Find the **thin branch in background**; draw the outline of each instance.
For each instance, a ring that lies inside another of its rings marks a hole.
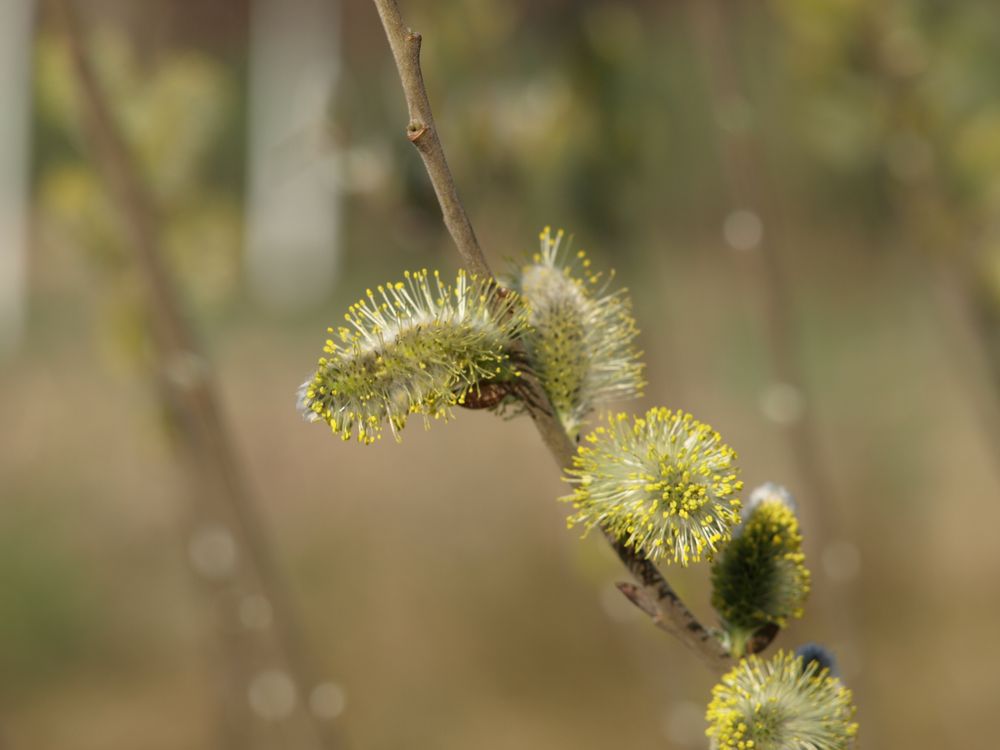
[[[732,217],[744,212],[743,217],[752,223],[744,250],[749,258],[753,282],[759,291],[772,378],[776,387],[790,389],[797,402],[795,412],[781,421],[788,448],[816,523],[813,538],[821,541],[828,536],[835,509],[829,471],[825,464],[819,444],[819,430],[811,409],[796,343],[792,289],[782,260],[781,245],[785,240],[786,232],[779,200],[768,176],[763,145],[751,125],[738,133],[734,128],[717,127],[719,153]],[[688,8],[694,33],[693,37],[707,73],[707,84],[716,116],[737,105],[747,105],[742,82],[733,60],[733,42],[729,34],[730,5],[716,0],[689,0]],[[837,607],[836,630],[843,635],[847,632],[849,618],[846,607]]]
[[[409,112],[408,137],[420,153],[442,209],[445,224],[452,237],[465,264],[472,273],[493,278],[490,268],[462,205],[435,126],[420,67],[421,36],[405,26],[396,0],[373,0],[382,22],[398,70]],[[629,597],[660,626],[675,635],[713,669],[721,671],[729,666],[731,659],[723,644],[706,629],[686,606],[654,564],[604,531],[605,538],[640,586],[631,589],[636,598]],[[542,387],[530,373],[525,372],[522,397],[543,440],[561,469],[571,466],[576,447],[557,418]]]
[[[161,227],[153,199],[140,175],[99,83],[87,53],[85,39],[72,4],[66,0],[53,0],[69,45],[73,74],[82,106],[85,129],[96,165],[119,212],[120,221],[146,290],[158,384],[162,398],[175,428],[175,444],[201,504],[192,512],[211,523],[222,516],[240,558],[239,573],[248,577],[242,586],[230,586],[229,593],[240,592],[239,598],[220,599],[220,604],[228,608],[223,621],[240,623],[237,607],[249,596],[260,596],[272,615],[273,627],[262,631],[290,676],[292,702],[296,691],[310,691],[317,686],[312,659],[304,645],[303,630],[275,559],[265,528],[251,497],[229,433],[223,419],[211,371],[180,308],[177,292],[162,262]],[[287,714],[298,716],[313,748],[329,750],[337,746],[331,727],[308,711],[300,700]],[[231,700],[245,702],[248,689],[253,703],[253,685],[233,685]],[[225,642],[223,649],[232,650],[235,646]],[[236,747],[240,741],[229,737]]]
[[[949,354],[945,359],[956,364],[953,370],[990,453],[1000,454],[1000,338],[996,333],[1000,311],[987,285],[977,271],[975,252],[977,223],[951,205],[942,187],[941,176],[934,159],[928,158],[922,168],[892,180],[891,200],[900,220],[901,238],[906,247],[923,258],[925,281],[944,327],[943,343]],[[916,115],[920,121],[926,117],[916,82],[922,79],[911,71],[895,70],[881,48],[891,33],[890,21],[884,8],[874,6],[867,16],[868,27],[865,37],[871,46],[866,54],[875,64],[873,76],[884,90],[888,122],[904,132]],[[1000,464],[993,462],[994,475],[1000,479]]]
[[[936,257],[936,251],[926,246],[932,234],[919,231],[927,225],[922,218],[915,216],[910,219],[904,229],[908,245],[926,256],[926,283],[938,309],[938,316],[943,324],[943,345],[948,353],[947,360],[958,365],[954,370],[969,407],[970,415],[978,423],[979,431],[988,451],[995,456],[1000,454],[1000,346],[996,341],[997,305],[967,259]],[[992,461],[994,476],[1000,479],[1000,463]],[[905,194],[899,197],[904,204],[909,200]]]

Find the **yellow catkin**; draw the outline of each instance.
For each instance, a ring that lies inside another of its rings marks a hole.
[[[625,413],[609,416],[608,421],[584,438],[566,478],[575,485],[573,494],[562,498],[576,509],[569,521],[587,528],[601,527],[650,559],[687,565],[713,556],[720,546],[730,539],[733,527],[739,520],[740,502],[737,496],[744,486],[738,477],[735,452],[722,442],[718,432],[684,412],[654,407],[642,417],[631,418]]]

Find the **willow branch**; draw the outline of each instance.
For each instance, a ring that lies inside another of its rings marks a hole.
[[[445,223],[465,264],[471,272],[492,278],[492,273],[461,202],[436,129],[420,66],[421,36],[404,25],[396,0],[373,0],[382,22],[397,67],[409,113],[407,136],[420,153],[442,209]],[[719,640],[706,630],[682,601],[655,565],[605,531],[603,535],[640,586],[633,588],[650,607],[645,610],[656,623],[676,636],[712,668],[720,670],[728,665],[730,656]],[[536,379],[527,371],[523,379],[521,396],[544,442],[561,468],[570,467],[577,448],[559,421],[544,390]]]
[[[234,534],[260,591],[273,607],[276,645],[299,689],[310,690],[316,683],[304,644],[303,632],[252,497],[223,418],[211,372],[178,302],[179,296],[162,261],[160,223],[156,207],[98,81],[87,52],[84,34],[70,0],[52,0],[69,45],[74,77],[82,107],[83,125],[96,167],[116,205],[128,245],[132,251],[144,286],[161,391],[165,402],[177,421],[188,463],[198,468],[203,494],[220,498],[234,521]],[[328,729],[307,711],[319,748],[333,748],[336,744]]]
[[[444,222],[456,245],[465,265],[469,271],[485,278],[493,275],[462,204],[438,134],[424,83],[420,62],[421,36],[405,27],[397,3],[384,0],[375,0],[400,76],[409,113],[407,137],[420,153],[442,210]]]

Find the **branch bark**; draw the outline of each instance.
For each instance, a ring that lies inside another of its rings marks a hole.
[[[462,204],[438,134],[424,83],[420,62],[421,36],[405,27],[397,3],[384,0],[375,0],[401,80],[409,114],[407,137],[420,153],[442,210],[444,222],[453,239],[467,269],[472,273],[482,277],[492,277],[492,272]]]
[[[461,202],[436,129],[420,66],[421,36],[405,26],[396,0],[373,0],[382,22],[397,67],[409,113],[407,136],[420,153],[442,209],[445,224],[470,272],[493,278],[492,273]],[[686,606],[654,564],[636,553],[606,531],[603,535],[640,586],[634,588],[648,608],[634,600],[659,626],[676,636],[714,670],[723,670],[731,663],[730,656],[719,640],[706,629]],[[523,387],[525,391],[523,399],[541,437],[561,469],[571,466],[577,447],[559,421],[542,386],[529,372],[525,372]]]

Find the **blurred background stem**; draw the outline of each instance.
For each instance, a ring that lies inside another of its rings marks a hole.
[[[821,445],[820,434],[814,413],[815,403],[802,370],[797,339],[794,291],[789,280],[785,254],[789,240],[782,200],[770,172],[765,145],[758,134],[759,120],[736,59],[740,35],[740,6],[720,0],[688,0],[688,10],[694,40],[705,75],[710,107],[714,116],[717,152],[727,194],[728,212],[720,224],[734,263],[738,264],[749,284],[755,289],[760,309],[771,381],[760,399],[765,405],[769,394],[778,393],[788,404],[768,415],[779,425],[801,486],[788,482],[813,521],[806,532],[812,549],[823,550],[830,540],[838,538],[843,524],[838,517],[838,503]],[[841,639],[853,641],[851,603],[841,601],[822,614]],[[733,111],[741,113],[733,122]]]
[[[331,728],[308,710],[307,695],[319,685],[316,663],[306,647],[304,630],[275,557],[264,523],[254,503],[219,405],[213,374],[180,307],[178,295],[163,264],[160,242],[161,227],[155,206],[104,95],[88,57],[85,34],[70,0],[52,0],[68,42],[92,156],[118,211],[121,231],[125,234],[144,283],[151,337],[155,355],[155,381],[167,416],[174,445],[189,474],[192,498],[192,534],[189,545],[196,567],[212,584],[220,614],[220,634],[228,672],[225,737],[231,748],[261,747],[261,721],[279,719],[296,728],[280,733],[297,746],[329,750],[337,746]],[[252,601],[273,613],[273,627],[247,628],[240,609]]]
[[[921,258],[926,286],[939,320],[942,346],[960,382],[971,415],[980,427],[983,439],[994,456],[1000,456],[1000,337],[997,333],[1000,320],[1000,305],[985,279],[981,235],[988,230],[983,221],[954,201],[946,193],[935,146],[921,130],[931,116],[919,90],[918,79],[913,70],[900,69],[886,49],[892,39],[892,4],[871,9],[866,15],[866,56],[873,68],[873,76],[883,90],[887,106],[886,148],[891,174],[890,202],[899,219],[899,238],[903,252]],[[917,169],[892,171],[891,155],[901,140],[919,155]],[[994,462],[994,469],[1000,479],[1000,462]]]

